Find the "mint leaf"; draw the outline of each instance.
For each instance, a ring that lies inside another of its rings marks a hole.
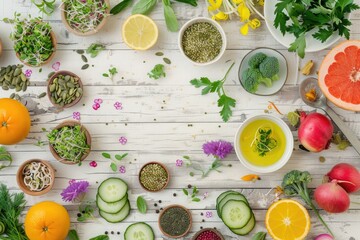
[[[166,73],[164,71],[164,65],[162,64],[156,64],[154,67],[148,74],[149,77],[154,79],[158,79],[162,77],[165,77],[166,75]]]
[[[184,188],[182,189],[184,194],[187,196],[188,196],[188,191]]]
[[[104,152],[103,151],[102,156],[108,159],[111,159],[111,157],[109,153]]]
[[[112,170],[112,171],[116,172],[117,170],[117,165],[115,163],[111,163],[110,166],[110,167]]]
[[[196,202],[200,202],[200,198],[195,197],[197,198],[192,198],[192,201]]]
[[[220,112],[220,116],[221,115],[224,122],[227,122],[232,115],[232,111],[231,107],[235,107],[236,101],[235,99],[229,97],[224,94],[222,95],[221,95],[218,101],[218,106],[223,108],[222,109]]]
[[[147,204],[145,199],[141,196],[140,195],[137,199],[137,208],[141,214],[142,213],[145,214],[147,210]]]

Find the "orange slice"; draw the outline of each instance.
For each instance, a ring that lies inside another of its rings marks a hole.
[[[276,240],[300,240],[305,239],[310,230],[310,219],[309,215],[307,211],[299,202],[292,200],[288,199],[284,199],[276,202],[271,205],[268,210],[266,214],[265,224],[268,231],[272,238]]]

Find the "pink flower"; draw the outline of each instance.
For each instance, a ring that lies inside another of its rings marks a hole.
[[[210,193],[206,192],[203,194],[203,200],[207,198],[209,194]]]
[[[125,165],[124,167],[123,165],[119,167],[119,172],[122,173],[126,173],[126,170]]]
[[[80,112],[73,112],[73,119],[78,120],[79,122],[80,118]]]
[[[177,167],[181,167],[183,164],[183,160],[177,159],[176,161],[176,165]]]
[[[61,65],[59,61],[55,62],[52,66],[52,67],[54,71],[58,71],[60,69],[60,65]]]
[[[77,180],[74,179],[70,179],[72,180],[68,180],[70,181],[67,183],[72,184]]]
[[[119,102],[115,102],[114,105],[115,109],[118,110],[122,110],[123,109],[122,105],[123,104]]]
[[[84,196],[87,191],[88,191],[89,183],[88,181],[75,181],[74,179],[74,181],[70,183],[68,187],[64,189],[63,190],[60,195],[61,195],[63,200],[67,202],[80,202]]]
[[[211,218],[213,216],[212,213],[213,212],[207,211],[205,215],[207,218]]]
[[[25,76],[29,78],[29,76],[30,78],[32,74],[32,70],[31,69],[27,69],[25,72]]]
[[[95,168],[96,166],[97,168],[97,162],[95,161],[91,161],[89,164],[90,166]]]
[[[95,105],[94,103],[92,107],[94,110],[98,110],[99,107],[100,109],[100,104],[99,103],[95,103]]]
[[[119,142],[123,145],[125,145],[127,142],[127,138],[122,136],[122,137],[119,138]]]
[[[94,99],[94,103],[97,104],[102,104],[103,102],[103,100],[99,98],[98,99]]]

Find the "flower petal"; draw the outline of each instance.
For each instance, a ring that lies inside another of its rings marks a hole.
[[[208,5],[208,11],[213,11],[219,9],[222,4],[222,0],[208,0],[208,1],[210,5],[209,7]]]
[[[225,14],[224,12],[220,12],[212,16],[212,19],[215,20],[224,20],[224,21],[228,19],[229,18],[228,14]]]
[[[250,11],[248,7],[244,4],[240,4],[237,9],[240,17],[240,21],[243,22],[247,20],[249,20],[251,12]]]
[[[249,23],[250,27],[253,29],[255,29],[261,26],[261,22],[256,18],[252,19]]]
[[[244,24],[240,29],[240,33],[244,35],[247,35],[248,33],[248,28],[249,30],[248,25],[248,23]]]

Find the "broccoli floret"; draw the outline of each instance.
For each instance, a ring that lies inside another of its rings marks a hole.
[[[262,77],[259,70],[257,69],[252,68],[248,68],[243,72],[241,80],[245,89],[249,92],[251,93],[255,93],[257,91],[259,83],[258,79]]]
[[[264,77],[271,78],[279,72],[279,62],[277,58],[275,57],[267,57],[260,63],[259,68],[260,72]]]
[[[276,74],[275,75],[271,77],[272,82],[273,81],[275,81],[279,80],[279,76],[280,75]]]
[[[260,78],[258,78],[258,82],[263,84],[267,87],[271,87],[272,85],[272,79],[263,77],[264,76],[260,76]]]
[[[250,58],[248,63],[251,68],[258,68],[261,62],[265,60],[263,59],[266,59],[267,55],[263,54],[265,53],[259,52],[255,54]]]

